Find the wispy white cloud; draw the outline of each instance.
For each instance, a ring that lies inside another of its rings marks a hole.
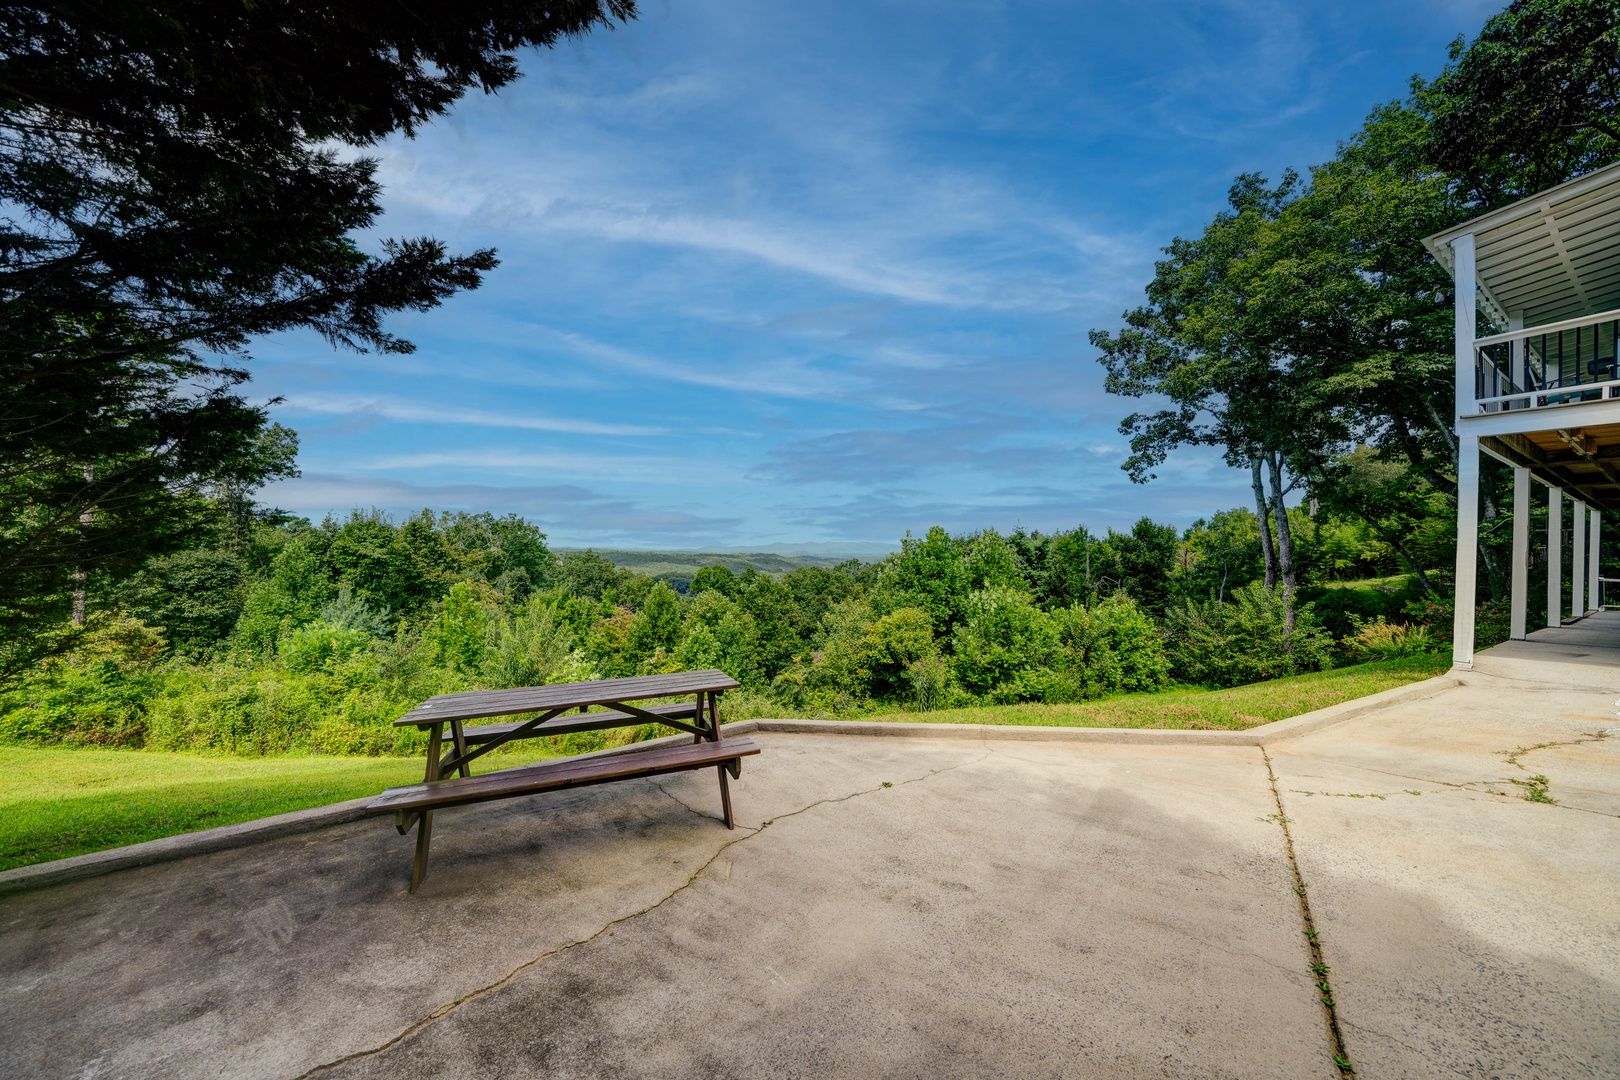
[[[382,420],[489,428],[519,429],[588,435],[619,436],[656,436],[668,434],[664,428],[501,412],[380,397],[299,392],[285,395],[285,407],[296,412],[371,418]]]
[[[601,479],[686,486],[740,481],[743,472],[734,465],[697,460],[685,455],[662,456],[595,454],[527,448],[487,448],[479,449],[417,452],[386,455],[367,459],[358,466],[369,471],[471,470],[481,473],[498,472],[518,474],[531,479]]]
[[[398,514],[410,514],[424,507],[474,512],[517,513],[547,529],[553,543],[660,542],[689,543],[734,535],[742,519],[659,506],[569,484],[504,486],[466,483],[418,484],[395,479],[332,473],[316,473],[270,485],[260,496],[269,503],[312,517],[374,507]]]

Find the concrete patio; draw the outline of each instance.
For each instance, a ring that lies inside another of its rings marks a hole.
[[[406,895],[410,842],[378,819],[0,898],[0,1071],[15,1077],[331,1077],[732,1076],[1339,1077],[1327,1013],[1314,986],[1287,840],[1290,836],[1327,963],[1342,1041],[1361,1077],[1614,1077],[1620,1048],[1620,616],[1605,616],[1483,653],[1458,687],[1264,747],[1094,744],[767,734],[734,790],[740,828],[724,830],[711,775],[639,782],[445,812],[436,830],[433,874],[415,897]],[[1543,775],[1557,806],[1525,800],[1529,777]]]

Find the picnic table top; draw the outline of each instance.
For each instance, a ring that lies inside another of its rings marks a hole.
[[[661,675],[643,676],[500,690],[474,691],[437,695],[419,704],[395,722],[396,726],[426,726],[442,722],[615,703],[631,700],[737,689],[741,684],[721,670],[711,669]]]

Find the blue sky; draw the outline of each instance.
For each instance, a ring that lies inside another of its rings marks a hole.
[[[1118,468],[1127,450],[1116,426],[1134,403],[1107,396],[1087,334],[1138,302],[1160,246],[1215,214],[1234,174],[1321,162],[1378,102],[1402,95],[1412,73],[1435,74],[1453,37],[1473,33],[1498,3],[1375,0],[1347,5],[1251,2],[1042,3],[644,0],[639,21],[522,58],[527,77],[493,98],[477,94],[424,134],[379,148],[387,214],[377,235],[436,235],[458,250],[496,246],[503,262],[480,289],[390,324],[419,347],[407,358],[338,353],[311,335],[285,335],[256,344],[254,394],[285,397],[274,416],[300,433],[302,478],[270,486],[262,499],[316,519],[357,506],[514,511],[540,524],[558,546],[680,548],[893,542],[908,529],[1126,527],[1143,514],[1180,525],[1247,500],[1247,480],[1204,451],[1179,454],[1151,485],[1132,485]]]

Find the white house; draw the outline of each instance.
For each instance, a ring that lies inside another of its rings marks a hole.
[[[1584,618],[1600,606],[1598,543],[1601,512],[1620,508],[1620,381],[1615,352],[1620,328],[1620,166],[1619,162],[1426,238],[1427,249],[1450,271],[1455,282],[1455,404],[1459,442],[1459,502],[1453,665],[1467,669],[1473,665],[1480,453],[1488,454],[1514,469],[1511,607],[1513,639],[1525,637],[1533,481],[1548,490],[1547,580],[1548,626],[1563,621],[1563,530],[1572,530],[1572,600],[1566,617]]]

